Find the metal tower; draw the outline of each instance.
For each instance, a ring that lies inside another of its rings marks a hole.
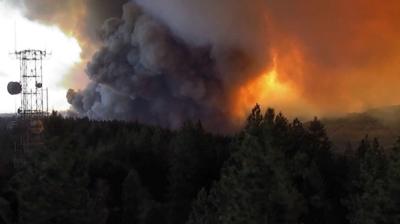
[[[48,55],[48,51],[38,50],[23,50],[15,52],[15,57],[19,60],[20,68],[20,73],[21,95],[22,93],[21,102],[21,106],[18,110],[18,114],[25,119],[39,119],[46,115],[48,111],[45,107],[43,84],[43,61]]]
[[[46,51],[29,49],[27,50],[15,51],[14,55],[19,62],[20,72],[20,82],[10,82],[7,87],[8,91],[11,95],[16,95],[21,94],[21,104],[17,112],[17,129],[19,129],[20,139],[15,148],[15,159],[14,163],[21,164],[19,163],[24,163],[25,155],[26,153],[30,153],[32,148],[37,148],[43,144],[41,133],[43,132],[43,118],[48,115],[48,104],[47,99],[48,91],[43,89],[43,60],[50,54]],[[46,95],[46,100],[45,102],[44,95]]]

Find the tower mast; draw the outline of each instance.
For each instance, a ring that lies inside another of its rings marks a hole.
[[[47,51],[31,49],[25,49],[27,50],[15,51],[14,54],[19,63],[20,71],[20,78],[19,82],[10,82],[7,88],[10,94],[13,95],[21,94],[21,104],[17,111],[17,125],[20,130],[20,140],[15,149],[15,159],[14,163],[19,165],[24,162],[25,157],[27,153],[31,153],[32,149],[39,148],[39,146],[43,145],[42,137],[42,133],[44,129],[43,124],[43,120],[48,114],[47,107],[48,102],[43,99],[45,99],[43,87],[43,60],[49,55]]]

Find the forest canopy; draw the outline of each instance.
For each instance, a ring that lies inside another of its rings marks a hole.
[[[390,148],[384,149],[376,138],[364,137],[357,146],[334,150],[322,122],[316,118],[310,122],[303,123],[297,119],[290,121],[282,114],[269,109],[264,112],[257,105],[249,115],[245,126],[237,134],[224,136],[211,133],[204,129],[201,122],[186,122],[181,128],[174,130],[132,122],[110,121],[94,121],[87,119],[64,118],[55,112],[44,120],[43,144],[29,152],[25,152],[24,164],[16,168],[14,161],[18,132],[9,128],[9,119],[0,119],[0,148],[2,152],[0,163],[0,223],[106,223],[110,224],[127,223],[155,224],[162,223],[178,224],[247,223],[330,223],[335,224],[400,223],[400,140]]]

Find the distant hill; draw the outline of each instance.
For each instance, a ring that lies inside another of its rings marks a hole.
[[[374,138],[378,138],[381,144],[387,148],[392,146],[400,135],[400,105],[385,107],[371,109],[361,113],[351,113],[344,116],[338,117],[323,118],[322,121],[325,126],[329,136],[334,145],[337,150],[344,150],[350,144],[353,148],[357,147],[362,139],[367,135],[372,139]],[[16,115],[13,113],[0,114],[0,118],[10,118]],[[68,112],[59,112],[62,116],[66,116]]]
[[[371,109],[361,113],[352,113],[342,117],[334,118],[327,118],[322,120],[331,139],[335,145],[336,148],[341,149],[345,149],[350,143],[353,147],[357,147],[361,139],[367,135],[371,138],[378,138],[381,144],[387,147],[391,147],[400,135],[400,105],[396,106],[393,106]]]

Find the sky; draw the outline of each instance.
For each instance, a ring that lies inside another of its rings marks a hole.
[[[11,81],[19,81],[19,67],[18,62],[11,53],[15,50],[30,49],[36,49],[47,50],[52,53],[44,62],[44,68],[43,72],[44,80],[44,86],[49,88],[49,110],[66,110],[70,107],[65,97],[67,92],[68,87],[64,84],[64,80],[72,68],[81,61],[81,49],[79,43],[74,37],[68,36],[56,26],[44,25],[27,19],[17,10],[0,1],[0,27],[3,29],[0,37],[0,99],[0,113],[14,113],[18,107],[20,102],[20,95],[14,96],[9,95],[7,91],[7,84]]]
[[[229,0],[183,0],[150,0],[0,0],[1,24],[5,31],[1,38],[1,58],[5,65],[0,67],[0,79],[2,87],[15,78],[7,76],[17,73],[15,63],[8,54],[13,47],[14,21],[17,21],[18,45],[22,47],[23,43],[49,49],[54,55],[47,61],[45,75],[51,94],[51,108],[63,110],[71,106],[79,114],[95,119],[116,119],[137,120],[153,124],[178,127],[187,119],[201,120],[213,127],[228,126],[233,123],[242,123],[257,102],[264,108],[272,107],[291,117],[305,118],[335,116],[374,108],[400,104],[400,95],[397,90],[400,79],[400,2],[396,0]],[[15,107],[15,97],[6,96],[0,111],[13,111]],[[18,12],[3,8],[5,2],[11,3]],[[30,29],[28,42],[22,32]],[[19,12],[30,20],[24,19]]]

